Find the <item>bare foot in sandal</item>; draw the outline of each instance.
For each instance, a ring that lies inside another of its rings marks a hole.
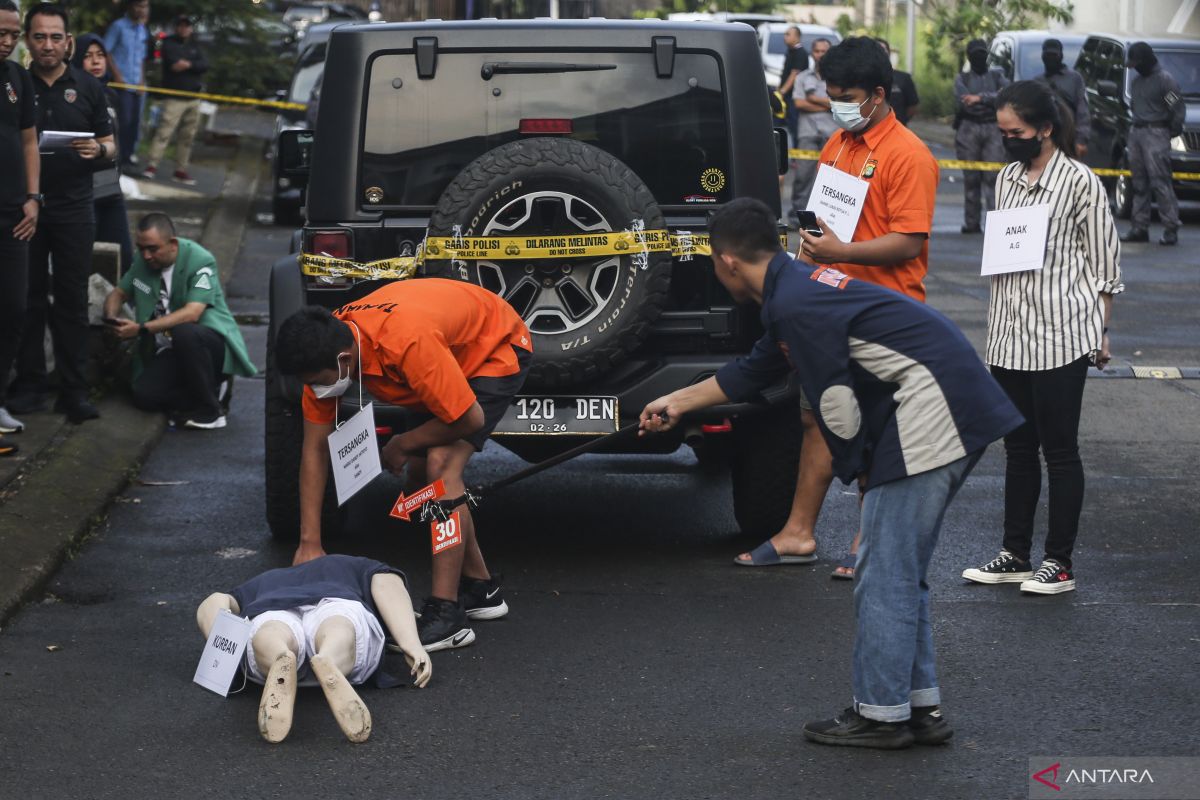
[[[857,555],[861,534],[861,531],[853,539],[850,553],[840,561],[831,574],[831,578],[841,580],[853,580],[855,576]]]
[[[816,560],[815,552],[817,545],[810,533],[807,537],[782,531],[764,542],[752,551],[741,553],[735,559],[735,563],[745,566],[763,566],[779,564],[798,564],[811,563]]]

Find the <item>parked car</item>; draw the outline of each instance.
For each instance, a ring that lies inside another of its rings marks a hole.
[[[1039,30],[1024,31],[1002,31],[993,38],[989,54],[989,66],[1001,68],[1009,81],[1031,80],[1043,75],[1045,71],[1041,58],[1043,41],[1051,38],[1059,40],[1063,46],[1063,64],[1073,66],[1087,36],[1080,34]]]
[[[761,58],[767,83],[772,87],[778,87],[783,81],[782,71],[784,59],[787,51],[784,35],[788,28],[794,25],[801,30],[801,42],[807,51],[811,51],[812,42],[818,38],[826,38],[834,45],[841,43],[841,36],[833,29],[819,25],[778,22],[770,22],[760,26],[759,31]],[[809,69],[812,62],[810,56]]]
[[[283,14],[282,21],[293,28],[298,39],[305,37],[307,29],[314,25],[321,23],[343,21],[364,21],[368,19],[368,13],[355,5],[339,2],[303,2],[290,5]]]
[[[281,110],[277,113],[272,141],[273,188],[272,207],[276,224],[298,226],[302,223],[301,210],[303,203],[303,190],[279,170],[278,147],[279,135],[285,130],[312,129],[315,118],[314,104],[320,101],[318,95],[325,64],[327,42],[332,31],[340,25],[349,24],[343,21],[317,24],[309,27],[300,47],[289,88],[279,92],[278,99],[306,105],[304,110],[295,109]]]
[[[1127,141],[1132,122],[1130,106],[1130,87],[1134,73],[1126,66],[1128,47],[1137,41],[1145,41],[1153,47],[1161,66],[1175,77],[1187,106],[1183,133],[1171,140],[1171,165],[1174,172],[1200,172],[1200,42],[1193,38],[1145,37],[1130,35],[1093,34],[1085,41],[1075,65],[1085,81],[1091,118],[1091,133],[1086,163],[1095,168],[1128,168]],[[1116,215],[1128,218],[1132,209],[1131,181],[1127,177],[1105,178]],[[1176,193],[1182,199],[1200,199],[1200,181],[1174,181]]]
[[[280,171],[308,185],[300,254],[281,259],[271,268],[265,423],[267,517],[274,537],[295,540],[298,529],[296,494],[302,435],[299,383],[276,374],[272,353],[280,322],[306,304],[342,307],[400,275],[379,273],[378,263],[416,254],[429,237],[458,237],[490,248],[488,237],[535,237],[505,244],[507,258],[448,260],[433,243],[415,280],[443,278],[473,282],[502,295],[521,314],[532,334],[535,357],[522,395],[493,435],[495,441],[525,459],[538,461],[636,420],[645,403],[671,390],[705,379],[736,354],[747,352],[763,331],[756,311],[740,308],[714,277],[711,259],[699,253],[565,250],[555,256],[520,257],[521,247],[585,247],[590,233],[666,230],[683,239],[705,233],[708,212],[736,197],[757,197],[780,214],[778,176],[787,170],[786,134],[773,123],[753,30],[743,25],[590,19],[586,20],[491,20],[338,26],[330,35],[324,72],[325,92],[315,132],[285,131],[280,142]],[[800,434],[797,393],[783,381],[756,403],[714,409],[663,436],[613,440],[606,453],[671,453],[686,441],[731,467],[735,518],[746,531],[773,533],[788,516],[794,490]],[[377,426],[402,431],[405,411],[375,402]],[[336,530],[340,512],[329,499],[322,530]]]

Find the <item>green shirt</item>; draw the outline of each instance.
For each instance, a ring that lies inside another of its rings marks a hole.
[[[223,336],[226,345],[223,372],[247,377],[256,375],[258,371],[248,356],[243,338],[227,305],[220,285],[214,256],[196,242],[180,237],[178,241],[179,249],[173,269],[168,312],[173,312],[192,302],[202,303],[207,307],[198,322]],[[148,267],[141,255],[137,253],[129,271],[122,276],[118,286],[131,301],[135,312],[135,321],[143,323],[151,319],[162,288],[161,271]],[[154,336],[141,335],[134,351],[134,379],[139,376],[147,360],[154,355]]]

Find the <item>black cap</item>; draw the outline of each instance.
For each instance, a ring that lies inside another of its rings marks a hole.
[[[969,41],[966,48],[966,52],[969,54],[976,51],[982,51],[986,53],[988,49],[987,43],[981,39],[974,39]]]
[[[1052,38],[1047,38],[1042,45],[1042,52],[1056,52],[1060,54],[1063,52],[1063,46],[1060,40]]]

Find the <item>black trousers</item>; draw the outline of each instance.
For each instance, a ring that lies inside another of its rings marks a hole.
[[[41,393],[48,390],[47,368],[43,344],[44,331],[48,322],[52,334],[56,364],[63,393],[72,396],[84,396],[88,389],[85,373],[88,343],[88,282],[95,228],[89,214],[85,222],[52,222],[40,220],[29,250],[29,263],[27,305],[17,364],[17,374],[10,393]],[[53,259],[53,277],[49,273]],[[52,291],[54,304],[48,299]]]
[[[1049,516],[1045,555],[1069,568],[1084,498],[1085,478],[1078,447],[1078,433],[1088,360],[1084,357],[1058,368],[1042,371],[1015,371],[992,366],[992,374],[1025,418],[1025,424],[1003,438],[1007,457],[1005,490],[1004,549],[1027,561],[1031,555],[1034,519],[1041,493],[1041,467],[1039,449],[1045,460],[1049,486]]]
[[[16,239],[13,235],[13,228],[23,216],[0,213],[0,408],[5,405],[9,375],[16,358],[22,334],[27,300],[28,266],[28,242]]]
[[[136,407],[147,411],[180,412],[208,420],[219,415],[218,389],[222,379],[225,353],[225,340],[219,333],[198,323],[185,323],[170,329],[172,346],[154,356],[145,367],[133,385],[133,400]]]

